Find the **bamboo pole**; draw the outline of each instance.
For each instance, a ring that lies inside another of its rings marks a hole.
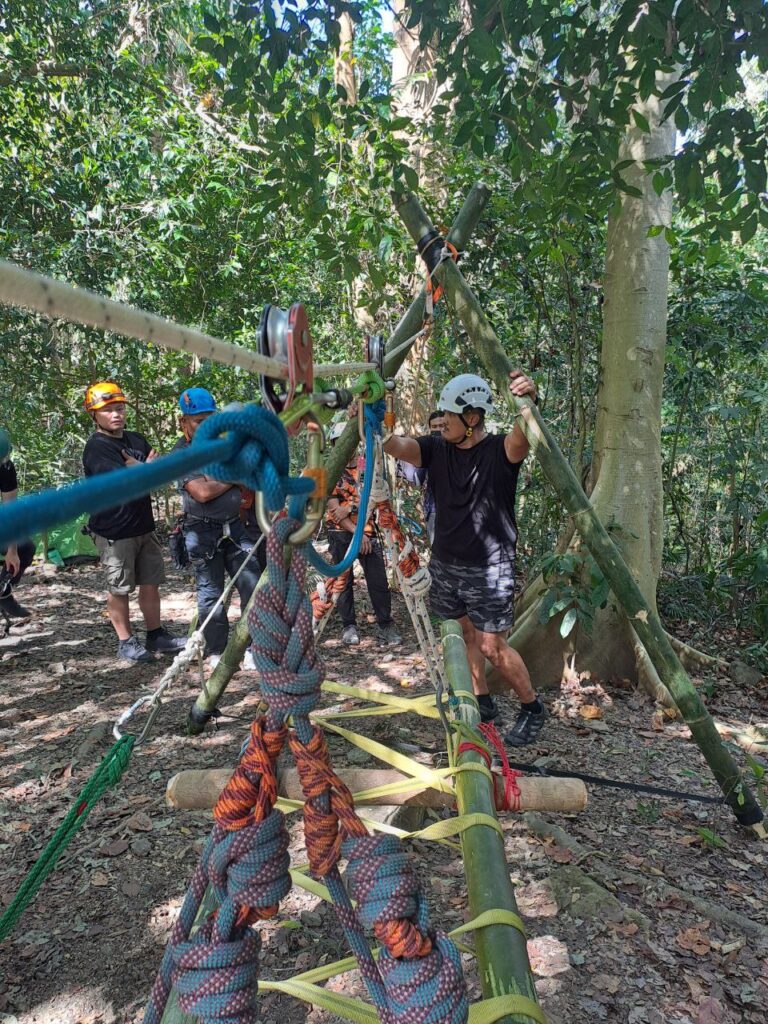
[[[189,713],[187,727],[189,734],[194,735],[201,733],[242,659],[250,640],[244,612],[231,634],[224,654]],[[423,325],[426,289],[422,288],[396,327],[387,343],[387,350],[401,349],[394,359],[385,360],[385,375],[394,375],[408,354],[403,343],[414,337]],[[490,196],[490,190],[481,182],[471,189],[450,230],[448,237],[459,251],[466,246]],[[336,443],[326,465],[327,495],[332,492],[359,441],[357,420],[352,420]],[[262,576],[259,586],[267,579]]]
[[[493,829],[482,824],[466,829],[461,836],[470,918],[490,910],[506,910],[518,914],[516,902],[505,854],[503,838]],[[507,994],[521,994],[537,1002],[524,933],[511,925],[494,925],[477,930],[475,937],[475,945],[484,999]],[[446,621],[441,628],[446,675],[455,695],[460,699],[459,717],[467,725],[476,730],[480,722],[480,715],[473,689],[461,627],[454,621]],[[455,784],[459,814],[480,813],[496,817],[494,797],[489,780],[480,772],[463,772],[456,776]],[[458,755],[457,764],[485,764],[480,753],[469,750]],[[529,1022],[533,1019],[525,1014],[512,1014],[502,1018],[503,1024]]]
[[[340,768],[337,775],[352,793],[357,806],[411,806],[436,808],[453,807],[457,801],[451,780],[443,780],[444,789],[436,789],[427,781],[411,777],[393,769]],[[573,813],[585,809],[588,801],[586,786],[581,780],[549,777],[519,777],[520,803],[518,814],[529,810]],[[209,810],[214,807],[221,793],[233,775],[233,768],[217,769],[193,769],[181,771],[169,779],[166,789],[166,804],[174,809],[195,810]],[[305,797],[297,768],[284,768],[278,774],[278,794],[283,798],[304,801]],[[494,789],[497,803],[504,799],[504,783],[501,776],[494,774]],[[409,789],[399,792],[391,792],[383,787],[395,787],[408,783]]]
[[[765,837],[762,811],[728,750],[723,746],[712,719],[674,651],[655,611],[647,603],[618,550],[597,516],[581,486],[535,406],[528,398],[516,398],[508,390],[508,376],[513,367],[474,294],[454,262],[448,259],[435,270],[435,278],[444,287],[446,299],[455,309],[477,350],[480,359],[515,413],[545,473],[574,521],[576,527],[610,585],[657,670],[659,677],[668,689],[738,821],[745,826],[752,825],[761,837]],[[434,227],[412,194],[394,196],[395,206],[415,243]]]
[[[422,287],[387,341],[384,368],[385,377],[393,377],[405,360],[410,349],[424,325],[426,288]],[[490,189],[482,183],[476,183],[469,192],[446,237],[460,251],[466,247],[490,197]],[[331,493],[359,442],[357,423],[352,420],[336,443],[327,461],[327,494]]]

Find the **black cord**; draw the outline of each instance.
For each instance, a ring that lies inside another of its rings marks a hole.
[[[520,762],[508,761],[510,767],[516,770],[529,772],[543,777],[550,776],[558,778],[575,778],[588,783],[609,788],[621,789],[652,794],[661,797],[694,801],[704,803],[720,804],[724,802],[724,796],[717,797],[703,794],[685,792],[644,784],[604,778],[574,771],[567,771]]]

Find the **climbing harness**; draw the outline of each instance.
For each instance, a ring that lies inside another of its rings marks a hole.
[[[468,1020],[469,1007],[458,951],[448,936],[430,927],[426,901],[404,852],[391,836],[371,836],[354,809],[352,795],[333,770],[322,731],[308,719],[319,698],[323,669],[315,651],[311,625],[311,608],[304,591],[306,568],[305,547],[296,547],[286,569],[283,549],[298,522],[288,517],[277,520],[267,542],[268,584],[256,594],[249,618],[255,660],[262,675],[262,693],[268,705],[267,714],[256,719],[237,770],[215,806],[215,824],[176,922],[145,1015],[145,1024],[159,1024],[172,986],[176,987],[182,1010],[199,1015],[205,1024],[225,1017],[233,1024],[246,1024],[256,1018],[259,939],[249,925],[274,915],[290,887],[288,841],[282,813],[274,807],[277,798],[276,761],[286,743],[294,757],[305,796],[304,813],[306,846],[313,874],[323,879],[383,1024],[462,1024]],[[211,884],[220,906],[190,939],[192,926],[207,885]],[[382,946],[377,961],[371,953],[363,926],[372,929]],[[341,857],[348,859],[347,892],[337,868]]]
[[[0,942],[7,937],[45,880],[54,868],[58,860],[105,791],[118,783],[128,764],[135,742],[133,736],[124,736],[114,744],[85,785],[61,823],[26,876],[15,896],[0,918]]]

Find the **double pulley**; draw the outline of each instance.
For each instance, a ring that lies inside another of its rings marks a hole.
[[[311,394],[313,386],[313,363],[312,340],[306,310],[302,303],[295,303],[287,311],[270,304],[264,308],[259,327],[259,350],[261,354],[287,364],[287,380],[261,375],[261,388],[265,404],[276,414],[288,409],[299,394]],[[304,420],[298,420],[286,426],[289,434],[294,435],[301,430]]]

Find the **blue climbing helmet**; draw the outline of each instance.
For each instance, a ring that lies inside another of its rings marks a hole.
[[[215,413],[217,410],[216,402],[212,394],[206,389],[199,387],[192,387],[184,390],[179,398],[179,404],[182,414],[186,415],[193,416],[205,413]]]

